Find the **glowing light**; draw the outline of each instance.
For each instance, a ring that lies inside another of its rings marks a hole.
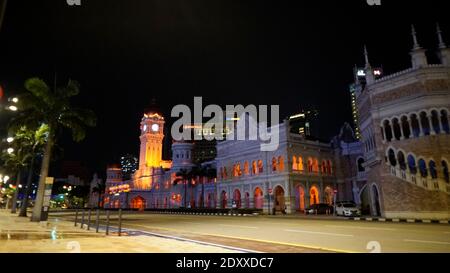
[[[7,108],[12,111],[17,111],[18,109],[16,106],[12,105]]]
[[[17,103],[19,102],[17,101],[19,101],[17,97],[13,97],[15,98],[12,98],[12,102]]]
[[[153,123],[151,127],[152,131],[157,132],[159,129],[159,125],[155,123],[154,125]]]
[[[14,151],[14,149],[12,148],[8,148],[7,151],[8,154],[12,154]]]
[[[10,143],[14,141],[14,138],[13,137],[9,137],[5,140],[9,143]]]
[[[301,113],[302,114],[298,114],[290,117],[290,119],[303,118],[305,117],[305,114]]]

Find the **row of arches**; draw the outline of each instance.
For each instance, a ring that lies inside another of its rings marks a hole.
[[[323,160],[319,165],[319,161],[317,158],[309,157],[307,159],[305,163],[302,157],[303,156],[293,156],[292,165],[292,170],[294,171],[298,171],[303,172],[306,170],[310,173],[319,173],[319,171],[323,174],[333,175],[333,172],[331,160]]]
[[[400,140],[414,138],[431,135],[431,134],[450,133],[450,129],[448,115],[448,111],[445,109],[440,110],[422,111],[418,113],[412,113],[410,114],[383,120],[381,127],[382,137],[384,141],[390,142],[394,140]]]
[[[404,152],[400,150],[396,151],[392,148],[389,148],[386,153],[386,160],[391,166],[396,167],[398,166],[401,170],[405,171],[408,170],[411,174],[415,175],[419,173],[421,177],[425,178],[430,177],[433,179],[437,179],[440,177],[442,177],[446,183],[450,183],[449,169],[449,165],[446,159],[441,159],[440,166],[442,171],[440,175],[438,171],[438,166],[435,160],[431,159],[426,161],[424,157],[417,157],[412,154],[408,154],[406,157]]]

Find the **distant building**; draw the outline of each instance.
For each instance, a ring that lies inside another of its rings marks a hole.
[[[304,137],[304,138],[311,137],[315,138],[319,136],[318,128],[318,121],[317,123],[319,112],[313,108],[308,110],[303,110],[299,113],[289,117],[290,131],[291,133],[298,134]]]
[[[126,154],[128,155],[125,155],[120,158],[120,162],[122,171],[122,175],[125,180],[130,179],[132,174],[137,170],[138,166],[138,158],[130,154]]]

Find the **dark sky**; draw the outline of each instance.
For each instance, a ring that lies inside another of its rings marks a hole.
[[[26,78],[36,75],[52,83],[55,70],[59,84],[64,84],[69,77],[81,82],[82,92],[75,104],[92,109],[98,114],[98,127],[89,130],[87,139],[79,144],[72,143],[66,134],[59,142],[64,148],[64,159],[85,161],[93,171],[104,171],[106,163],[115,161],[125,153],[139,153],[139,122],[145,107],[155,98],[167,117],[173,106],[180,103],[193,104],[193,96],[204,96],[204,104],[279,104],[282,118],[298,111],[302,107],[316,107],[320,112],[320,129],[323,137],[328,138],[336,134],[343,123],[351,120],[348,85],[352,80],[352,69],[355,64],[363,65],[362,45],[367,44],[372,65],[383,66],[386,74],[410,67],[409,51],[412,47],[410,24],[415,23],[421,45],[429,49],[430,59],[435,61],[434,54],[436,47],[435,22],[440,22],[446,40],[450,43],[450,23],[445,1],[382,1],[382,7],[368,6],[365,0],[317,1],[258,1],[114,0],[81,0],[81,7],[69,7],[65,0],[41,1],[16,0],[9,1],[0,35],[0,82],[8,95],[20,91]]]

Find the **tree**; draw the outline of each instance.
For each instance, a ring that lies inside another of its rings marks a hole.
[[[176,185],[180,182],[182,182],[184,185],[184,208],[188,207],[187,206],[187,184],[190,183],[190,182],[192,178],[192,172],[185,169],[182,169],[176,173],[177,178],[175,180],[172,184]]]
[[[27,217],[27,212],[29,196],[32,191],[32,181],[34,173],[34,169],[36,158],[41,153],[48,136],[48,127],[46,124],[42,124],[37,130],[33,131],[31,135],[30,142],[32,144],[31,149],[31,161],[29,164],[28,174],[27,181],[25,188],[25,192],[23,202],[22,200],[22,205],[20,209],[19,217]]]
[[[86,134],[85,126],[93,127],[97,124],[95,114],[91,111],[86,109],[76,108],[71,105],[70,100],[80,92],[79,85],[76,81],[69,80],[67,85],[62,88],[57,88],[56,86],[52,89],[42,80],[38,78],[31,78],[25,81],[25,88],[27,92],[21,95],[19,101],[21,105],[21,110],[13,120],[13,124],[26,126],[44,123],[48,125],[48,137],[44,149],[35,204],[31,221],[41,221],[41,212],[43,204],[45,185],[45,180],[48,175],[49,169],[49,163],[52,155],[52,151],[56,141],[57,133],[63,128],[71,129],[73,141],[79,142],[84,139]]]
[[[17,205],[17,201],[20,189],[21,180],[22,174],[25,168],[29,165],[31,160],[34,156],[34,138],[35,130],[31,130],[24,126],[23,126],[12,132],[14,135],[14,139],[11,145],[15,152],[9,153],[3,153],[2,158],[7,169],[11,172],[17,174],[15,185],[15,191],[13,196],[12,201],[11,213],[16,213]]]
[[[96,193],[98,194],[97,207],[100,208],[101,200],[106,188],[106,186],[104,182],[99,182],[101,183],[97,183],[97,185],[92,189],[92,193]]]

